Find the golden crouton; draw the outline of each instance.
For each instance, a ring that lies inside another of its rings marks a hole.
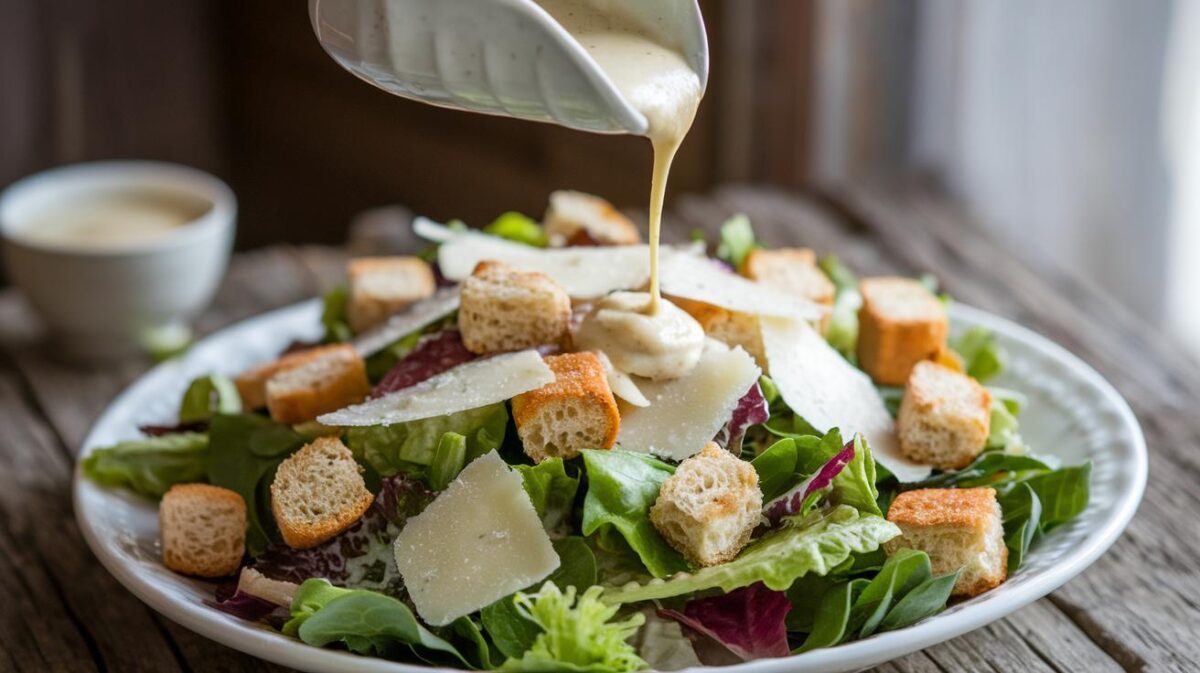
[[[310,421],[318,416],[362,401],[370,390],[363,360],[351,344],[339,344],[322,349],[317,357],[305,359],[298,365],[284,369],[271,376],[266,385],[266,404],[272,419],[279,423],[294,424]]]
[[[159,506],[159,522],[162,547],[163,564],[173,571],[201,577],[221,577],[232,575],[240,566],[244,553],[246,521],[246,504],[239,494],[231,490],[207,484],[175,484],[164,495]]]
[[[234,382],[242,402],[243,408],[250,410],[266,407],[266,386],[269,379],[280,372],[296,367],[309,361],[318,359],[325,356],[330,352],[344,348],[340,343],[309,348],[284,355],[273,361],[252,367],[235,377]]]
[[[593,352],[581,352],[547,357],[543,359],[555,374],[557,380],[540,388],[514,397],[511,402],[514,420],[526,454],[536,462],[555,456],[568,459],[578,456],[581,449],[610,449],[615,444],[620,425],[619,412],[602,363]]]
[[[967,466],[985,448],[990,428],[991,394],[973,378],[931,361],[921,361],[914,367],[905,388],[897,419],[897,431],[902,453],[911,460],[943,469],[959,469]]]
[[[699,323],[708,336],[731,347],[740,346],[753,357],[764,373],[768,373],[767,363],[761,335],[758,316],[752,314],[734,311],[702,302],[672,296],[671,301],[690,315]]]
[[[348,448],[337,438],[320,437],[280,463],[270,487],[272,511],[284,541],[292,548],[301,549],[315,546],[337,535],[357,522],[375,500],[366,486],[359,466]]]
[[[517,270],[500,262],[482,261],[462,284],[458,323],[464,344],[470,351],[480,354],[511,351],[547,344],[558,344],[567,333],[571,314],[570,300],[563,288],[546,274]]]
[[[859,314],[860,328],[857,349],[859,364],[878,384],[898,386],[903,385],[917,362],[936,359],[945,348],[948,332],[948,320],[942,303],[921,283],[912,279],[896,277],[865,278],[859,283],[863,301]]]
[[[435,280],[430,266],[420,258],[409,256],[369,257],[353,259],[348,264],[349,295],[346,310],[347,319],[355,333],[361,333],[385,321],[391,315],[402,310],[413,303],[431,296],[436,288]]]
[[[603,245],[621,245],[636,244],[640,242],[640,234],[634,224],[604,199],[588,194],[575,191],[562,190],[551,193],[548,207],[543,219],[544,226],[551,245],[555,247],[577,244],[585,237],[593,242]]]
[[[748,542],[753,530],[761,519],[762,497],[757,474],[752,466],[711,441],[697,454],[683,461],[672,475],[665,480],[650,513],[651,522],[667,542],[696,566],[709,566],[732,560]]]
[[[929,555],[934,575],[944,575],[963,568],[953,590],[953,596],[974,596],[997,586],[1006,579],[1008,551],[1004,541],[1001,510],[996,498],[996,490],[989,488],[950,489],[926,489],[903,492],[894,499],[889,508],[887,518],[901,529],[903,534],[883,544],[888,555],[903,547],[925,552]]]

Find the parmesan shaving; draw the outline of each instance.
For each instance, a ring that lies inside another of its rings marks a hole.
[[[868,376],[850,364],[809,325],[801,320],[763,317],[760,321],[765,353],[773,380],[787,405],[818,431],[827,432],[836,426],[845,438],[860,432],[867,440],[875,459],[903,482],[917,481],[928,476],[931,470],[904,457],[899,450],[893,421],[875,387]]]
[[[662,293],[701,302],[738,312],[767,316],[794,317],[806,320],[816,320],[821,317],[825,309],[819,305],[802,298],[759,283],[723,269],[706,257],[664,251],[662,262]]]
[[[411,387],[321,416],[317,420],[324,425],[341,426],[361,426],[386,425],[446,415],[503,401],[553,382],[556,377],[535,350],[526,350],[465,363]]]
[[[639,387],[650,403],[648,407],[632,409],[622,416],[618,443],[623,449],[650,453],[677,461],[690,457],[701,450],[730,418],[738,402],[762,373],[751,357],[739,347],[731,350],[723,344],[709,339],[699,362],[691,372],[684,377],[663,382],[643,381]]]
[[[394,550],[397,567],[419,615],[431,626],[443,626],[458,618],[476,611],[514,592],[531,586],[548,576],[561,563],[536,511],[524,489],[522,477],[508,467],[496,452],[492,451],[470,463],[447,488],[423,512],[409,519],[395,541]]]
[[[382,350],[407,335],[449,315],[459,308],[459,288],[453,287],[440,289],[433,295],[410,306],[403,311],[392,316],[383,324],[358,336],[352,343],[361,357],[368,357]]]

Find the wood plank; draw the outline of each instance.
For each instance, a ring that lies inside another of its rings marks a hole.
[[[6,599],[0,622],[0,661],[8,661],[15,670],[94,670],[163,671],[182,670],[167,640],[158,633],[150,611],[116,582],[93,558],[81,538],[73,516],[69,492],[72,464],[51,429],[44,423],[7,360],[0,367],[0,467],[5,482],[0,491],[0,585]]]

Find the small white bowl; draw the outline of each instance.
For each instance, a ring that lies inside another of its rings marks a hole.
[[[236,199],[227,184],[203,171],[175,164],[143,161],[107,161],[66,166],[34,175],[12,184],[0,196],[0,233],[4,240],[5,269],[10,280],[20,288],[47,325],[61,353],[71,359],[94,361],[128,356],[146,348],[148,335],[181,330],[209,303],[226,269],[235,231]],[[93,247],[46,241],[26,235],[44,210],[74,198],[140,190],[172,194],[192,200],[203,200],[209,206],[196,220],[147,240]]]

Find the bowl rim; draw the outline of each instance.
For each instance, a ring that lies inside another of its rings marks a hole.
[[[177,163],[145,160],[106,160],[68,164],[29,175],[12,183],[0,193],[0,236],[8,247],[60,258],[112,259],[139,257],[188,248],[224,234],[235,225],[237,204],[235,193],[223,180],[203,170]],[[68,244],[47,243],[21,236],[21,226],[15,222],[14,212],[28,199],[44,198],[47,193],[58,190],[75,190],[96,187],[154,187],[190,193],[208,201],[210,206],[204,213],[173,231],[150,240],[109,247],[91,248]]]

